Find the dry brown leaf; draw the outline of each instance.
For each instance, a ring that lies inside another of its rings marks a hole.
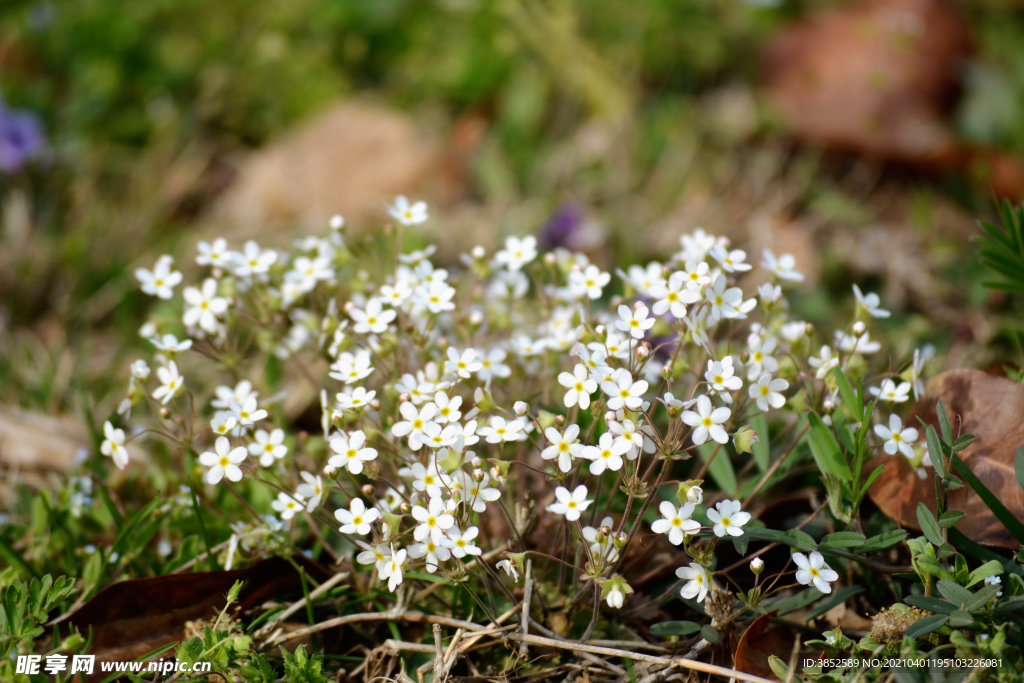
[[[240,580],[245,582],[239,596],[239,606],[244,610],[258,605],[271,598],[278,599],[300,587],[300,578],[293,565],[281,557],[274,557],[242,569],[226,571],[187,573],[122,581],[108,586],[71,615],[52,622],[76,627],[85,635],[92,629],[93,638],[91,650],[98,662],[133,660],[169,643],[183,640],[187,622],[214,618],[225,605],[225,597],[234,583]],[[300,554],[291,558],[318,582],[329,578],[329,572],[317,563]],[[87,677],[87,681],[102,680],[98,663],[93,677]]]
[[[937,400],[942,401],[950,417],[955,437],[959,434],[973,434],[976,438],[973,444],[958,454],[970,469],[1017,518],[1024,519],[1024,491],[1017,482],[1014,472],[1014,454],[1024,443],[1024,386],[1010,380],[970,369],[959,369],[940,374],[927,383],[924,396],[914,404],[904,424],[918,426],[917,416],[939,430],[936,408]],[[904,527],[919,529],[916,512],[918,503],[923,503],[935,514],[936,508],[934,481],[931,476],[920,478],[902,455],[878,458],[869,467],[885,464],[886,468],[870,489],[869,496],[882,511]],[[1014,550],[1020,545],[996,518],[973,489],[966,485],[949,494],[949,507],[968,513],[956,528],[978,543]]]
[[[734,669],[773,680],[779,680],[768,664],[770,656],[774,655],[789,663],[795,641],[793,633],[783,628],[771,625],[772,620],[776,617],[778,610],[772,610],[753,621],[738,642],[734,656]]]

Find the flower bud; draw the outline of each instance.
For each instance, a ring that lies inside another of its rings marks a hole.
[[[826,400],[823,405],[823,408],[827,415],[831,415],[835,410],[835,403],[831,400]]]
[[[733,436],[733,442],[736,449],[737,453],[752,453],[752,445],[758,442],[759,438],[759,434],[747,425],[737,430]]]
[[[604,325],[599,325],[595,327],[595,334],[599,342],[604,343],[607,338],[607,331]]]
[[[471,254],[475,259],[483,259],[486,255],[486,251],[484,247],[478,245],[472,249]]]
[[[477,468],[482,467],[483,463],[482,459],[476,456],[474,456],[470,461],[472,467]]]
[[[333,230],[342,230],[345,226],[345,219],[340,215],[334,215],[330,220],[330,228]]]
[[[514,411],[517,416],[522,416],[528,413],[530,408],[526,402],[521,401],[517,401],[514,405]]]
[[[485,474],[483,470],[479,468],[475,468],[472,473],[473,479],[478,482],[482,480]]]
[[[603,526],[599,528],[599,532],[602,536],[607,537],[611,534],[611,529],[607,526]]]
[[[369,405],[372,409],[377,410],[380,408],[380,402],[375,398],[369,402]]]
[[[361,489],[363,495],[368,496],[372,496],[374,493],[374,487],[369,484],[364,484]]]
[[[406,501],[402,501],[399,506],[399,510],[404,514],[410,513],[411,509],[410,504]]]
[[[565,416],[561,415],[556,415],[555,418],[555,423],[560,427],[565,424]]]
[[[399,402],[401,403],[408,402],[410,399],[409,393],[404,392],[399,395]]]
[[[650,351],[650,346],[645,342],[636,349],[636,354],[638,358],[645,358],[649,355]]]
[[[755,557],[750,563],[750,569],[755,575],[759,575],[764,570],[764,564],[763,560],[759,557]]]
[[[437,339],[437,346],[440,351],[445,352],[449,344],[449,340],[445,337],[441,337]]]
[[[813,324],[808,321],[805,325],[805,336],[812,337],[814,333],[814,329],[815,329]]]
[[[166,419],[170,417],[170,410],[165,407],[161,407],[159,412],[162,418]]]
[[[626,544],[628,540],[628,534],[623,531],[613,536],[612,541],[616,549],[621,551]]]
[[[645,302],[641,301],[636,301],[634,304],[634,310],[638,311],[642,308],[646,308]]]
[[[484,321],[484,315],[479,311],[475,310],[470,313],[469,320],[470,324],[475,327],[479,327]]]
[[[859,337],[864,334],[866,330],[866,324],[862,321],[857,321],[852,328],[853,334]]]
[[[352,301],[348,301],[344,304],[343,309],[344,309],[346,313],[351,313],[351,311],[356,308],[355,307],[354,303]]]
[[[604,416],[606,423],[616,421],[617,416],[615,411],[608,410]]]
[[[701,503],[703,498],[703,491],[701,487],[703,480],[689,480],[679,484],[677,492],[677,497],[681,503],[685,501],[696,505]]]
[[[664,380],[669,380],[672,378],[673,371],[671,363],[666,363],[661,369],[660,373]]]
[[[544,260],[545,265],[552,266],[558,262],[556,257],[553,252],[549,252],[544,255],[543,261]]]

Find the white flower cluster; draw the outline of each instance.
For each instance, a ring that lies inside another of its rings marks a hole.
[[[205,270],[198,285],[184,287],[181,318],[153,320],[141,332],[157,348],[156,387],[151,389],[149,364],[134,363],[128,394],[119,411],[125,420],[144,398],[163,419],[180,414],[190,440],[209,445],[198,457],[208,485],[230,485],[247,477],[273,483],[281,491],[271,507],[285,522],[301,514],[323,520],[322,506],[345,502],[333,512],[339,531],[363,549],[356,557],[396,591],[409,567],[463,569],[487,548],[547,554],[524,545],[525,524],[512,518],[516,480],[552,481],[550,489],[531,487],[531,495],[544,500],[549,524],[562,519],[562,548],[579,547],[586,553],[588,574],[607,587],[607,603],[618,608],[631,589],[613,572],[639,531],[649,498],[635,495],[617,523],[608,513],[613,495],[657,488],[672,465],[698,445],[724,449],[752,414],[785,410],[795,383],[839,401],[832,373],[856,358],[879,350],[861,321],[836,337],[835,347],[812,345],[812,326],[790,318],[781,287],[803,280],[792,256],[765,252],[761,263],[771,280],[748,299],[736,280],[752,269],[745,253],[700,230],[684,237],[674,260],[619,270],[617,282],[584,255],[558,249],[540,256],[536,239],[510,237],[490,259],[481,247],[464,256],[458,273],[433,265],[433,248],[394,256],[394,267],[370,274],[360,267],[375,261],[345,242],[339,216],[326,236],[299,240],[292,251],[272,251],[251,241],[233,252],[224,239],[200,243],[196,263]],[[287,454],[302,449],[304,463],[318,457],[272,414],[279,399],[261,400],[254,383],[244,379],[214,388],[207,400],[201,397],[211,365],[239,375],[272,357],[319,387],[325,450],[315,474],[294,467]],[[693,484],[682,500],[661,500],[652,530],[677,546],[690,546],[703,530],[713,538],[738,538],[751,517],[738,500],[721,499],[704,509],[701,488]],[[183,279],[168,256],[136,274],[145,293],[169,300]],[[917,433],[892,416],[888,426],[875,428],[887,452],[912,456]],[[683,597],[702,600],[713,583],[704,563],[679,569]],[[915,355],[912,378],[898,385],[888,377],[871,393],[895,405],[917,389],[923,359]],[[427,206],[399,197],[389,214],[405,227],[427,221]],[[107,422],[103,450],[120,469],[128,464],[124,432]],[[813,555],[799,566],[824,591],[835,575]],[[856,291],[856,300],[870,318],[885,316],[877,296]],[[523,565],[505,558],[496,565],[517,579]],[[548,407],[534,412],[521,398]],[[194,369],[187,381],[177,362]],[[200,414],[210,427],[195,427]]]

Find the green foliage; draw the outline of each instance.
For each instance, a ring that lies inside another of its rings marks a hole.
[[[29,582],[15,581],[0,591],[0,656],[6,657],[19,641],[30,641],[43,633],[45,629],[40,625],[45,622],[50,611],[67,600],[75,591],[73,578],[61,576],[55,582],[48,573],[40,579],[34,578]]]
[[[975,237],[975,241],[979,246],[979,257],[982,263],[989,271],[1004,279],[983,282],[985,287],[1017,294],[1024,294],[1024,206],[1014,206],[1008,201],[1004,201],[999,207],[1002,229],[987,221],[981,221],[981,225],[986,235]]]
[[[293,653],[283,652],[284,660],[285,678],[289,681],[296,683],[328,683],[328,679],[322,672],[323,656],[315,655],[311,658],[307,657],[304,646],[299,645]]]

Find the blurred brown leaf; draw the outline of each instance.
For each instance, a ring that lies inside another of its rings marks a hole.
[[[239,606],[244,610],[257,606],[269,599],[278,599],[300,587],[300,578],[293,565],[283,558],[273,557],[246,568],[227,571],[187,573],[129,580],[109,585],[71,615],[52,622],[75,626],[84,634],[93,633],[91,653],[97,656],[96,674],[86,680],[101,680],[99,661],[131,661],[171,642],[182,641],[185,637],[186,622],[204,619],[214,619],[225,604],[227,593],[236,581],[244,581],[239,597]],[[319,564],[301,555],[291,558],[318,582],[329,578],[329,572]]]
[[[734,669],[773,680],[779,680],[768,664],[770,656],[776,655],[788,663],[795,643],[795,637],[791,631],[780,627],[772,627],[771,622],[778,615],[778,610],[772,610],[753,621],[739,640],[734,656]]]
[[[903,424],[918,427],[918,417],[939,430],[936,403],[942,399],[952,423],[954,435],[973,434],[976,438],[973,444],[958,454],[971,470],[1015,516],[1024,520],[1024,493],[1014,475],[1014,454],[1024,443],[1024,386],[1010,380],[971,369],[959,369],[940,374],[927,383],[924,396],[914,404]],[[919,478],[904,456],[897,454],[876,459],[869,467],[885,464],[886,468],[870,489],[869,495],[882,511],[904,527],[919,529],[916,513],[917,503],[923,503],[935,514],[936,508],[934,483],[931,476]],[[1015,550],[1019,545],[973,490],[966,485],[949,493],[949,507],[968,513],[956,528],[978,543]]]

